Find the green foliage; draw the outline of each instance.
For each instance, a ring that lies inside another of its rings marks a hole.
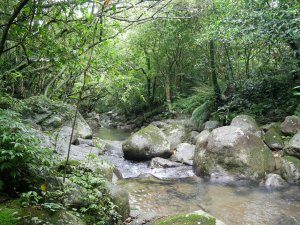
[[[0,208],[0,224],[3,225],[18,225],[21,223],[17,220],[16,215],[16,211],[12,209],[4,208]]]
[[[86,190],[85,202],[87,203],[87,207],[80,207],[79,212],[88,217],[85,217],[89,219],[89,224],[106,225],[113,224],[117,224],[121,216],[116,212],[116,207],[112,201],[110,195],[106,186],[106,181],[103,177],[99,176],[95,176],[90,172],[85,171],[81,170],[77,170],[72,174],[68,177],[71,181],[80,186]]]
[[[195,94],[192,95],[192,96],[185,98],[180,98],[175,101],[173,105],[174,106],[174,110],[180,113],[187,114],[192,114],[195,109],[204,103],[208,100],[212,100],[213,98],[213,92],[212,87],[205,85],[201,85],[200,87],[194,88]]]
[[[197,127],[200,128],[203,123],[208,119],[209,119],[210,114],[212,110],[212,105],[211,101],[208,100],[200,106],[195,109],[192,114],[192,120]]]
[[[26,188],[32,181],[33,177],[39,177],[39,174],[44,173],[48,171],[53,161],[53,157],[52,151],[41,147],[38,140],[31,132],[29,128],[24,125],[20,119],[18,114],[12,111],[0,109],[0,176],[3,183],[3,189],[11,191],[20,188]]]
[[[152,225],[193,225],[197,224],[208,225],[215,225],[216,223],[216,219],[212,217],[209,217],[195,214],[191,214],[189,215],[178,215],[169,217],[165,219],[163,219],[157,222],[152,223]]]
[[[282,120],[285,116],[293,114],[296,107],[297,101],[292,92],[292,87],[293,81],[291,77],[287,76],[268,76],[264,77],[257,77],[250,79],[237,81],[228,86],[227,90],[225,92],[227,99],[222,107],[221,106],[215,114],[219,116],[221,120],[227,120],[224,122],[229,122],[235,115],[243,113],[255,117],[258,122],[263,123],[278,121]]]

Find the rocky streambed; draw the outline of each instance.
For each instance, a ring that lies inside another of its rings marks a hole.
[[[107,160],[111,163],[116,166],[118,179],[117,184],[128,190],[131,212],[131,219],[128,223],[133,225],[146,224],[156,218],[172,215],[190,213],[201,209],[228,224],[300,224],[300,187],[295,185],[285,185],[278,189],[268,187],[264,184],[259,185],[257,182],[241,179],[233,181],[231,175],[229,179],[225,176],[212,176],[211,179],[200,178],[194,174],[192,166],[187,163],[179,165],[172,165],[172,162],[163,161],[163,159],[158,158],[158,164],[154,164],[157,159],[152,160],[136,161],[125,159],[122,149],[122,144],[130,135],[129,131],[111,128],[100,128],[95,135],[106,143],[106,152],[100,157]]]

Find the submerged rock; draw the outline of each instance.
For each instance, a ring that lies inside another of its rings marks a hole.
[[[193,163],[193,161],[195,150],[195,145],[192,145],[188,143],[180,143],[176,148],[176,150],[173,156],[172,157],[173,160],[184,163],[190,165],[194,164]]]
[[[235,176],[252,180],[257,180],[263,178],[265,174],[274,170],[275,168],[275,161],[271,151],[263,142],[263,141],[252,133],[246,132],[239,127],[229,126],[214,129],[207,139],[208,140],[197,144],[194,160],[194,168],[197,175],[201,175],[222,174]]]
[[[295,116],[287,116],[284,121],[281,125],[281,129],[282,133],[287,134],[295,134],[300,131],[300,117],[293,115]]]
[[[122,146],[125,158],[129,159],[140,160],[145,160],[150,159],[156,157],[160,157],[167,158],[171,156],[172,152],[170,149],[170,144],[165,134],[157,126],[150,125],[144,128],[133,134],[124,142]]]
[[[281,167],[280,171],[282,176],[287,182],[295,184],[300,184],[300,160],[294,157],[290,156],[284,156],[282,159],[281,163]]]
[[[171,216],[161,219],[157,220],[150,224],[157,225],[172,225],[193,224],[197,225],[195,224],[220,225],[226,225],[223,222],[215,218],[211,215],[207,213],[202,210],[199,210],[192,213]]]
[[[300,131],[286,144],[288,145],[286,145],[284,150],[286,154],[297,157],[299,160],[300,158]]]
[[[283,180],[281,176],[277,174],[269,174],[266,176],[265,185],[266,187],[270,189],[274,189],[286,187],[288,186],[287,182],[284,180]]]

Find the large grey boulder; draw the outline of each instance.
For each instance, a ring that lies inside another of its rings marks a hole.
[[[56,152],[61,155],[63,155],[67,154],[68,148],[70,142],[72,130],[72,128],[67,126],[63,126],[59,131],[57,135],[56,142]],[[74,129],[74,131],[71,143],[74,143],[78,136],[76,131]]]
[[[175,151],[173,156],[172,157],[173,160],[184,163],[185,164],[191,165],[193,164],[193,160],[195,151],[195,145],[192,145],[188,143],[181,143],[176,147],[176,151]]]
[[[281,129],[282,133],[287,134],[295,134],[300,131],[300,117],[293,115],[295,116],[287,116],[284,121],[281,125]]]
[[[274,129],[276,128],[271,128],[265,133],[264,138],[264,140],[268,147],[273,150],[279,150],[283,149],[284,145],[284,143],[281,137],[280,133],[279,133]]]
[[[262,133],[255,120],[251,116],[245,115],[238,115],[232,120],[230,125],[233,126],[238,127],[244,131],[250,132],[254,134],[259,137],[261,137]]]
[[[177,145],[185,141],[185,140],[187,136],[186,130],[184,126],[185,125],[180,124],[179,121],[175,121],[169,120],[170,121],[162,122],[153,122],[152,125],[154,125],[161,129],[164,133],[169,141],[171,150],[175,149]]]
[[[160,157],[167,158],[171,156],[172,152],[170,149],[170,144],[166,136],[163,131],[157,127],[152,125],[146,127],[133,134],[123,143],[122,148],[124,153],[124,157],[128,159],[141,160],[145,160],[150,159],[156,157]]]
[[[229,126],[214,129],[207,139],[208,140],[197,144],[194,159],[194,169],[197,175],[212,175],[217,174],[221,175],[225,174],[226,176],[231,175],[235,177],[243,178],[253,180],[264,178],[265,174],[275,170],[275,161],[271,151],[263,142],[262,140],[250,132],[246,132],[239,127]]]
[[[281,163],[281,167],[280,171],[283,178],[288,182],[294,184],[300,184],[300,160],[294,157],[290,156],[284,156],[282,159]]]
[[[75,125],[75,129],[77,134],[78,134],[78,137],[85,139],[92,139],[93,134],[92,130],[88,124],[84,119],[80,113],[78,113]],[[71,122],[73,122],[72,120]]]
[[[211,133],[207,130],[202,131],[198,136],[197,134],[196,141],[196,145],[199,145],[206,142],[210,134]]]
[[[300,158],[300,131],[295,135],[294,135],[292,139],[288,142],[284,149],[286,154],[297,157],[299,160]]]
[[[270,174],[269,174],[266,176],[265,185],[268,189],[274,189],[283,188],[288,186],[287,182],[284,180],[283,180],[281,176],[277,174],[272,174],[274,173]]]
[[[111,183],[108,183],[107,188],[108,186],[109,194],[111,195],[112,201],[117,207],[117,212],[121,215],[122,219],[122,221],[129,217],[130,212],[129,195],[127,191],[125,189]]]

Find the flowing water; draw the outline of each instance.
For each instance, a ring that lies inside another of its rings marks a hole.
[[[300,224],[300,186],[291,186],[285,189],[272,191],[258,185],[246,184],[235,185],[211,183],[193,175],[191,167],[186,166],[180,169],[161,169],[159,171],[148,168],[148,162],[134,162],[123,159],[121,149],[122,143],[129,135],[128,131],[114,130],[107,128],[102,128],[99,132],[97,136],[107,141],[108,145],[109,153],[103,157],[116,165],[120,172],[122,178],[128,178],[119,180],[117,183],[129,191],[130,197],[131,211],[133,215],[139,215],[141,214],[154,216],[170,215],[182,213],[187,213],[202,209],[229,225],[258,224],[264,224],[289,225]]]

